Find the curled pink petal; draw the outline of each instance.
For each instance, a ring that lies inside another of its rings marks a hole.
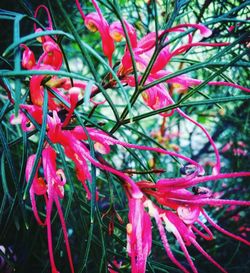
[[[47,189],[47,187],[44,182],[42,178],[38,178],[38,170],[37,170],[34,178],[31,185],[30,191],[29,191],[32,208],[35,218],[38,223],[38,224],[43,226],[46,225],[46,218],[43,222],[41,219],[38,213],[37,207],[36,204],[36,199],[35,195],[43,195],[46,193]],[[27,182],[29,181],[32,170],[34,166],[34,163],[36,155],[34,154],[30,156],[29,156],[26,164],[25,177]],[[38,166],[39,167],[40,163]]]
[[[199,207],[187,206],[179,206],[177,209],[177,211],[178,215],[183,222],[188,225],[192,224],[197,221],[198,218],[200,214],[200,209]]]
[[[33,51],[30,50],[25,44],[21,44],[20,47],[24,48],[24,50],[22,56],[22,67],[29,70],[33,68],[36,64],[35,56],[33,52]]]
[[[196,24],[187,23],[183,24],[180,24],[164,31],[164,33],[169,32],[177,31],[182,28],[187,27],[191,27],[199,30],[201,36],[206,38],[212,35],[212,31],[208,28],[205,26],[201,24]]]
[[[63,61],[63,55],[60,48],[59,47],[53,40],[51,40],[43,43],[43,49],[45,54],[41,56],[38,62],[41,63],[42,60],[43,64],[52,66],[54,69],[58,70],[61,68]]]
[[[103,16],[96,2],[95,8],[97,9],[97,12],[93,12],[89,14],[85,17],[85,24],[88,29],[93,32],[99,31],[102,39],[102,45],[104,54],[108,59],[111,66],[112,63],[112,56],[115,48],[113,38],[110,36],[109,31],[109,25],[108,23]]]
[[[151,250],[152,240],[151,222],[149,215],[145,212],[142,199],[137,199],[128,197],[129,199],[129,214],[128,216],[129,220],[129,224],[127,226],[127,238],[128,244],[127,249],[128,253],[131,258],[131,271],[141,273],[145,272],[146,268],[146,264],[147,258]]]
[[[112,23],[109,28],[109,32],[111,36],[114,40],[115,42],[119,42],[123,39],[121,38],[125,38],[125,34],[120,21],[116,21]],[[131,43],[132,48],[136,48],[137,46],[137,37],[135,29],[131,24],[124,19],[123,20]]]

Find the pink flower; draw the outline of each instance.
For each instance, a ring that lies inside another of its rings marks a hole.
[[[66,127],[70,122],[81,93],[87,86],[86,82],[75,80],[73,84],[70,79],[53,77],[45,84],[66,101],[67,107],[58,101],[56,97],[49,92],[47,124],[47,135],[50,144],[60,144],[63,148],[66,156],[74,163],[76,176],[85,189],[87,198],[91,199],[91,192],[88,185],[92,179],[89,167],[92,164],[101,171],[105,171],[118,178],[127,196],[129,209],[127,229],[127,252],[131,259],[131,273],[145,273],[147,260],[151,250],[152,240],[152,230],[151,217],[154,218],[165,250],[172,262],[184,272],[189,272],[174,256],[168,242],[167,235],[173,235],[193,272],[198,272],[187,248],[192,245],[207,259],[223,272],[225,271],[198,243],[196,239],[199,236],[206,240],[214,240],[213,234],[208,225],[228,236],[248,245],[250,244],[245,238],[233,234],[220,227],[204,210],[204,206],[213,206],[219,208],[224,205],[249,206],[249,201],[222,199],[221,193],[214,193],[208,188],[199,184],[226,178],[250,176],[249,172],[234,173],[224,174],[220,173],[220,158],[218,150],[212,138],[205,128],[178,108],[166,113],[161,113],[165,120],[176,112],[181,116],[192,123],[203,131],[214,150],[216,159],[213,165],[212,175],[204,175],[204,169],[199,163],[179,153],[152,147],[142,146],[117,140],[99,129],[87,127],[76,126],[72,129]],[[76,4],[84,20],[86,27],[91,31],[98,31],[101,35],[103,51],[111,67],[113,54],[115,49],[114,42],[120,42],[127,32],[135,60],[139,83],[135,82],[134,69],[127,41],[117,74],[123,83],[131,87],[149,85],[153,86],[142,92],[142,97],[146,105],[152,109],[157,110],[175,103],[165,83],[152,84],[156,81],[171,74],[166,67],[173,57],[183,54],[195,47],[207,46],[211,47],[228,45],[228,43],[216,43],[200,42],[201,39],[211,36],[211,30],[200,24],[183,24],[164,30],[160,30],[157,38],[155,32],[151,32],[139,40],[134,27],[127,21],[123,19],[125,30],[120,22],[113,22],[110,26],[104,17],[96,1],[92,0],[96,11],[85,16],[81,8],[78,0]],[[32,209],[37,222],[47,228],[48,247],[51,267],[53,273],[58,272],[54,259],[51,223],[53,204],[57,209],[62,228],[71,272],[74,272],[74,268],[68,238],[66,226],[60,202],[64,195],[64,188],[66,180],[63,170],[57,168],[55,150],[45,142],[44,149],[32,182],[30,190],[30,196]],[[126,148],[159,153],[178,158],[183,166],[180,171],[180,177],[174,178],[163,178],[155,183],[147,181],[135,182],[126,172],[120,171],[105,161],[105,155],[110,154],[116,145]],[[26,45],[22,45],[23,50],[22,66],[26,69],[31,69],[43,71],[55,71],[60,70],[63,62],[63,55],[55,37],[42,36],[38,39],[42,46],[43,52],[36,62],[33,52]],[[42,124],[42,105],[44,101],[44,83],[49,73],[45,74],[32,76],[30,82],[30,97],[32,105],[21,105],[22,109],[26,110],[38,124]],[[192,78],[186,75],[181,75],[168,79],[166,83],[184,90],[202,83],[202,80]],[[187,34],[173,49],[171,45],[163,46],[174,33],[184,33],[186,28],[192,28],[197,31],[196,34]],[[23,131],[27,131],[35,127],[29,126],[29,119],[22,111],[18,119],[11,117],[11,123],[21,123]],[[42,198],[45,203],[46,211],[46,218],[41,220],[36,203],[36,198]],[[28,159],[26,169],[26,180],[29,181],[34,165],[36,155],[31,155]],[[149,74],[142,84],[142,77],[155,51],[161,49],[152,66]],[[208,85],[221,85],[233,87],[249,92],[249,88],[226,82],[209,82]],[[49,25],[46,30],[53,30],[52,22],[49,11],[46,6],[40,4],[35,13],[35,18],[40,9],[45,10],[48,16]],[[232,149],[235,155],[244,154],[244,145]],[[91,96],[98,92],[98,86],[92,85]],[[59,110],[66,110],[65,119],[58,116]],[[42,169],[43,176],[40,176],[38,169]],[[43,31],[36,28],[36,23],[34,27],[36,32]],[[117,82],[112,78],[112,84]],[[114,227],[111,223],[110,230]],[[119,268],[120,264],[114,263]],[[115,270],[108,268],[110,272]]]
[[[43,47],[44,53],[40,58],[38,62],[42,62],[43,64],[52,66],[55,70],[59,70],[61,68],[63,61],[63,56],[60,48],[50,37],[43,43]]]
[[[247,151],[240,148],[236,148],[232,150],[234,151],[233,152],[235,156],[242,156],[240,155],[245,156],[247,155]]]
[[[123,39],[121,38],[125,38],[125,34],[120,21],[116,21],[112,23],[109,28],[109,32],[111,36],[115,42],[119,42]],[[123,20],[124,24],[126,28],[130,41],[132,48],[136,48],[137,46],[137,37],[135,29],[131,24],[124,19]]]
[[[127,225],[127,251],[131,259],[131,273],[144,273],[146,270],[146,264],[147,258],[151,250],[152,240],[151,221],[149,215],[145,212],[143,204],[143,199],[130,198],[128,194],[129,204],[129,216],[128,214],[129,222]]]
[[[23,131],[30,131],[34,129],[35,129],[35,127],[31,122],[29,118],[21,111],[19,111],[19,113],[17,117],[15,117],[13,113],[10,118],[10,123],[14,125],[17,124],[21,124],[21,127]],[[38,106],[34,105],[25,105],[21,104],[20,107],[22,109],[26,110],[33,118],[38,124],[41,124],[42,122],[42,108]]]
[[[22,64],[24,68],[29,69],[39,69],[40,65],[43,64],[52,66],[55,70],[56,70],[60,69],[63,60],[63,56],[59,46],[57,44],[51,37],[47,36],[43,36],[37,39],[37,40],[42,43],[43,47],[43,52],[36,65],[34,54],[26,45],[22,44],[21,47],[25,49],[23,53]],[[35,19],[37,16],[39,11],[42,9],[46,12],[48,18],[49,26],[45,29],[49,30],[53,29],[52,21],[49,10],[48,9],[45,5],[39,5],[36,9],[34,15]],[[34,23],[34,29],[36,33],[44,31],[40,28],[37,28],[36,23]]]
[[[177,213],[179,217],[185,224],[189,225],[195,223],[198,218],[200,214],[200,210],[199,207],[195,206],[178,206],[177,209]]]
[[[142,95],[144,101],[151,109],[156,110],[160,109],[169,105],[173,104],[173,101],[168,92],[163,85],[164,84],[160,84],[155,86],[143,92]],[[174,111],[175,110],[170,110],[169,112],[161,113],[161,116],[165,117],[173,115]]]
[[[46,225],[46,220],[43,222],[40,217],[37,210],[35,195],[43,195],[45,200],[46,200],[47,185],[46,185],[44,180],[42,177],[38,177],[38,168],[36,172],[36,173],[31,185],[30,192],[30,198],[33,212],[35,217],[37,221],[40,225]],[[35,159],[35,154],[30,156],[29,155],[26,166],[26,181],[28,182],[30,175],[32,171]],[[40,167],[40,162],[39,165]]]
[[[147,66],[153,54],[155,45],[156,33],[152,32],[143,37],[138,43],[134,43],[132,44],[137,45],[133,50],[134,55],[137,66],[137,68],[139,72],[143,72]],[[166,64],[165,60],[166,58],[169,54],[169,49],[167,46],[163,49],[162,49],[157,58],[152,68],[152,73],[159,70],[164,68]],[[127,72],[130,72],[132,68],[132,62],[129,50],[126,48],[124,55],[122,59],[122,65],[119,69],[118,74],[125,75],[129,73]],[[135,40],[134,36],[131,35],[130,38],[131,41]]]
[[[223,153],[227,152],[231,150],[233,152],[234,156],[247,156],[247,151],[248,150],[244,149],[247,145],[243,142],[242,141],[238,141],[236,145],[231,141],[229,141],[221,150],[222,154]],[[241,147],[243,148],[240,148]]]
[[[144,201],[144,207],[148,208],[150,216],[154,218],[156,222],[161,238],[162,242],[167,253],[172,262],[184,272],[188,272],[188,270],[180,264],[173,254],[169,246],[167,236],[168,232],[173,234],[180,246],[193,272],[198,272],[191,258],[187,248],[188,246],[192,245],[206,258],[223,272],[227,272],[197,243],[195,233],[206,240],[213,240],[213,235],[211,231],[198,217],[202,214],[210,224],[216,229],[224,234],[244,243],[250,245],[248,241],[243,238],[233,234],[225,230],[213,221],[199,204],[195,204],[195,197],[197,194],[194,195],[187,191],[177,190],[175,196],[172,196],[171,192],[166,191],[166,198],[173,198],[172,203],[163,201],[163,199],[157,198],[157,194],[153,195],[159,203],[167,207],[167,209],[161,209],[154,204],[149,200]],[[184,197],[189,200],[194,197],[194,203],[189,205],[188,204],[178,205],[177,198],[184,198]],[[198,195],[206,195],[211,196],[210,191],[204,188],[199,190]],[[233,203],[249,205],[246,201],[234,201]],[[148,187],[154,187],[154,185],[146,184],[145,182],[139,185],[144,185],[146,189]],[[146,190],[147,196],[152,195],[152,191]],[[170,206],[175,211],[169,211]],[[228,199],[225,203],[230,203]],[[199,229],[195,226],[200,225]],[[142,189],[144,193],[146,191]]]
[[[113,260],[113,263],[115,267],[119,269],[121,267],[122,263],[123,262],[119,262],[115,260]],[[116,270],[112,269],[110,264],[109,263],[108,268],[109,273],[118,273]]]
[[[35,56],[33,52],[33,51],[30,50],[25,44],[21,44],[20,47],[24,48],[24,51],[22,57],[22,66],[26,69],[30,70],[31,69],[36,65]]]
[[[186,247],[187,246],[194,245],[197,250],[206,258],[218,268],[223,272],[227,272],[200,246],[196,240],[196,237],[192,230],[193,229],[190,229],[188,225],[185,225],[177,215],[170,211],[166,211],[162,218],[166,226],[167,231],[168,230],[168,226],[170,226],[170,230],[174,235],[180,246],[193,272],[198,272],[190,256]]]
[[[150,216],[155,218],[164,246],[169,257],[177,266],[185,272],[187,271],[174,257],[168,245],[167,239],[162,226],[162,220],[165,224],[166,230],[173,233],[180,245],[194,273],[197,272],[185,246],[192,244],[209,260],[214,264],[223,272],[226,271],[212,259],[200,246],[195,239],[196,238],[195,233],[206,240],[213,240],[213,235],[210,229],[199,219],[202,214],[210,225],[222,233],[245,244],[250,245],[250,242],[243,238],[227,231],[214,222],[208,215],[203,208],[206,205],[214,206],[231,205],[235,205],[250,206],[250,201],[232,200],[228,200],[215,198],[213,193],[208,188],[196,186],[199,183],[225,178],[236,177],[250,176],[250,172],[243,172],[241,173],[222,174],[200,177],[196,177],[192,175],[183,178],[167,179],[161,179],[155,184],[144,181],[137,183],[143,193],[147,194],[147,196],[153,196],[157,202],[167,208],[167,210],[158,209],[150,200],[146,201],[144,206],[149,208],[149,212]],[[192,193],[186,188],[193,187]],[[198,224],[203,229],[197,229]],[[173,211],[168,211],[170,207]]]
[[[102,44],[104,55],[108,58],[110,66],[112,66],[112,56],[115,48],[114,45],[113,38],[110,36],[109,31],[109,25],[105,18],[104,18],[100,9],[96,1],[92,0],[92,2],[96,10],[96,12],[89,13],[89,14],[85,16],[81,8],[78,0],[76,0],[77,7],[80,12],[86,26],[91,32],[94,32],[99,31],[102,40]]]
[[[49,70],[51,71],[58,70],[61,68],[63,61],[63,55],[59,46],[55,41],[56,37],[55,36],[53,40],[50,36],[43,36],[37,40],[42,43],[43,52],[36,63],[34,54],[26,45],[22,44],[21,46],[24,50],[22,58],[22,65],[25,69],[34,70]],[[43,103],[44,89],[43,84],[43,80],[49,75],[35,75],[31,77],[30,84],[30,94],[31,100],[34,105],[41,106]],[[36,10],[34,15],[36,18],[38,11],[42,9],[46,11],[48,17],[49,23],[49,27],[46,28],[49,30],[53,30],[52,23],[49,11],[47,7],[43,5],[39,5]],[[49,92],[49,109],[58,109],[59,105],[54,99],[54,98]],[[57,83],[58,81],[54,75],[50,80],[50,85],[53,85],[53,81]],[[65,97],[63,93],[52,87],[56,93],[60,93],[61,97]],[[36,27],[36,23],[34,25],[35,32],[41,32],[42,30]]]
[[[111,167],[101,163],[97,160],[91,156],[88,144],[83,142],[82,140],[87,140],[86,134],[83,130],[78,127],[73,132],[66,130],[62,130],[62,124],[55,110],[53,113],[53,117],[48,117],[48,125],[49,129],[47,134],[50,139],[53,143],[58,143],[62,145],[65,149],[65,153],[75,164],[77,176],[83,185],[87,193],[88,198],[90,198],[90,192],[86,184],[86,179],[91,180],[90,174],[86,160],[90,161],[93,165],[102,170],[110,172],[116,175],[124,180],[128,188],[130,188],[131,194],[136,198],[141,198],[142,194],[134,181],[128,176],[121,172]],[[91,132],[91,129],[89,129],[90,137],[94,142],[99,143],[98,150],[102,144],[101,150],[105,153],[109,151],[108,145],[115,143],[112,139],[104,134],[99,132],[95,130]]]
[[[43,105],[44,89],[42,82],[46,77],[46,75],[34,75],[31,77],[30,84],[30,92],[31,100],[34,105],[41,106]],[[48,105],[49,103],[49,108],[53,109],[57,109],[58,105],[53,99],[53,97],[50,93],[49,98],[49,100]],[[39,67],[39,70],[52,70],[54,69],[50,66],[48,65],[44,65]]]
[[[51,220],[52,208],[54,203],[56,205],[62,228],[68,257],[70,265],[71,272],[74,273],[74,268],[71,255],[66,226],[64,218],[59,199],[64,198],[64,187],[66,180],[63,170],[59,169],[56,169],[56,154],[54,150],[49,146],[43,150],[42,155],[42,165],[44,173],[44,179],[38,176],[38,169],[41,165],[41,161],[39,164],[34,178],[30,190],[30,196],[32,207],[35,217],[37,221],[40,225],[46,225],[47,229],[47,233],[49,254],[51,267],[53,273],[58,271],[56,267],[53,254],[52,237],[51,224]],[[38,212],[36,204],[35,195],[43,195],[45,201],[46,207],[46,218],[44,222],[40,219]],[[31,155],[28,159],[26,169],[26,180],[29,181],[30,177],[33,167],[35,159],[35,155]]]

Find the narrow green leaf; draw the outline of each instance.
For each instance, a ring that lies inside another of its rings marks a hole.
[[[6,112],[7,112],[10,105],[10,101],[8,101],[10,100],[6,101],[0,112],[0,123],[5,116]]]
[[[4,212],[7,202],[8,197],[7,196],[4,192],[4,194],[1,201],[0,212],[0,223],[2,223],[2,221],[4,214]]]
[[[15,79],[15,114],[17,117],[19,108],[21,96],[21,82],[19,78],[17,76]],[[14,22],[14,31],[13,35],[14,35],[13,39],[14,43],[18,43],[18,42],[20,38],[20,22],[23,17],[22,15],[17,15]],[[16,71],[19,71],[21,68],[21,52],[19,47],[17,47],[15,51],[14,58],[14,67]]]
[[[48,36],[61,35],[66,37],[71,40],[73,39],[72,35],[60,30],[45,30],[39,32],[30,34],[23,37],[19,37],[18,39],[14,40],[12,44],[6,48],[3,54],[3,57],[8,56],[10,53],[12,51],[19,47],[19,45],[24,43],[25,44],[29,41],[35,40],[39,37]]]
[[[92,88],[94,83],[91,79],[89,82],[88,80],[88,83],[84,92],[84,105],[85,107],[89,107],[90,102],[90,98],[92,90]]]
[[[87,264],[88,259],[92,240],[93,236],[94,225],[94,221],[96,210],[96,168],[92,163],[91,166],[91,187],[90,185],[91,192],[90,211],[90,223],[89,234],[86,247],[85,254],[82,264],[81,269],[80,267],[79,273],[83,272]],[[93,141],[91,139],[81,119],[77,113],[76,112],[76,116],[78,121],[82,127],[87,136],[90,149],[90,153],[91,157],[95,159],[95,154]]]
[[[235,101],[244,100],[248,100],[250,99],[250,95],[238,95],[240,96],[228,97],[220,98],[216,98],[212,99],[195,101],[187,103],[180,104],[178,103],[173,104],[158,110],[151,111],[151,112],[136,116],[133,119],[134,122],[137,121],[162,113],[167,112],[173,109],[178,108],[195,106],[206,105],[211,105],[217,103],[225,103]],[[131,123],[130,120],[131,119],[127,119],[123,121],[122,124],[126,124]]]
[[[48,76],[52,75],[63,76],[71,78],[73,78],[86,81],[90,79],[76,73],[63,71],[61,70],[27,70],[14,71],[8,70],[0,70],[0,76],[3,77],[23,76],[42,75],[48,75]]]
[[[56,0],[56,1],[65,21],[66,22],[69,29],[72,33],[83,55],[87,61],[92,74],[96,81],[96,82],[100,82],[100,81],[99,77],[94,68],[94,66],[90,58],[88,53],[89,53],[95,57],[102,65],[108,69],[108,70],[112,75],[120,88],[121,92],[123,95],[125,100],[128,104],[129,109],[131,108],[127,93],[124,89],[122,84],[118,77],[111,67],[109,65],[93,48],[83,41],[82,40],[76,30],[69,17],[65,11],[63,7],[62,3],[60,0]],[[102,87],[100,84],[100,88],[102,92]]]
[[[216,54],[208,60],[201,63],[198,63],[181,70],[174,72],[166,76],[165,76],[158,80],[152,82],[142,87],[141,92],[142,92],[160,83],[166,82],[168,80],[180,75],[185,74],[189,72],[195,71],[199,69],[205,68],[212,62],[219,59],[220,58],[227,52],[233,48],[234,46],[238,45],[239,42],[243,40],[247,37],[247,34],[246,33],[242,35],[236,40],[232,43],[221,50]],[[228,67],[238,61],[238,57],[237,56],[236,60],[230,62],[223,65],[223,67]],[[247,52],[246,50],[245,52],[242,56],[246,54]]]
[[[0,126],[0,138],[2,145],[4,153],[6,157],[10,172],[11,176],[11,180],[12,179],[15,186],[16,191],[18,192],[18,183],[16,173],[17,173],[14,166],[14,162],[12,157],[11,152],[9,148],[7,140],[4,135],[3,130],[1,124]]]
[[[43,111],[42,125],[41,127],[40,136],[38,144],[38,146],[34,162],[33,168],[26,186],[24,192],[23,199],[25,200],[27,196],[27,194],[30,188],[36,173],[39,161],[41,157],[42,152],[45,139],[46,130],[47,122],[48,103],[48,93],[46,89],[47,88],[44,88],[44,92]]]
[[[4,195],[5,196],[9,197],[7,198],[10,199],[11,199],[11,196],[9,192],[7,180],[5,169],[5,161],[4,154],[2,154],[1,157],[1,176],[2,184]]]

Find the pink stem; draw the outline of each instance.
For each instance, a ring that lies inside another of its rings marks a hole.
[[[191,268],[194,273],[198,273],[198,272],[191,258],[189,253],[181,236],[177,229],[174,230],[176,231],[173,231],[176,238],[188,262],[191,267]]]
[[[154,217],[158,228],[163,245],[168,256],[173,263],[180,269],[185,273],[189,273],[189,271],[184,267],[178,261],[173,254],[169,245],[165,231],[159,216],[158,212],[154,214]]]
[[[103,23],[103,16],[101,11],[96,1],[94,0],[92,0],[93,5],[95,8],[98,14],[102,21]]]
[[[160,191],[170,191],[175,190],[181,185],[184,183],[186,183],[193,180],[198,174],[198,173],[196,170],[195,172],[189,175],[184,177],[174,178],[165,178],[158,180],[156,184],[152,183],[150,184],[146,181],[145,183],[141,182],[140,183],[140,188],[158,188],[162,190]],[[182,186],[181,188],[183,188]]]
[[[216,174],[218,174],[220,171],[221,165],[220,160],[220,156],[217,148],[213,140],[210,135],[205,128],[200,124],[191,118],[187,115],[181,110],[177,108],[177,112],[183,117],[193,123],[197,126],[204,132],[212,146],[215,152],[216,160],[216,164],[213,169],[213,173]]]
[[[205,27],[205,26],[197,24],[186,23],[184,24],[180,24],[171,28],[164,30],[159,37],[160,37],[166,33],[170,32],[179,31],[180,31],[181,28],[186,27],[184,28],[188,27],[195,28],[200,30],[201,33],[202,31],[204,35],[204,30],[206,33],[207,34],[202,36],[207,37],[211,35],[212,33],[212,31]]]
[[[158,185],[159,184],[153,185],[158,188],[165,187],[169,187],[173,186],[177,189],[178,188],[185,188],[194,186],[200,183],[204,183],[204,182],[222,179],[226,178],[230,178],[243,177],[250,176],[250,172],[240,172],[236,173],[226,173],[222,174],[222,173],[216,175],[212,175],[200,177],[196,177],[193,179],[184,181],[177,184],[174,178],[173,181],[166,180],[166,182],[164,183],[165,180],[163,179],[159,180],[162,182]]]
[[[212,263],[219,269],[223,272],[226,273],[228,272],[222,267],[207,253],[198,243],[195,239],[191,237],[190,240],[192,243],[200,253]]]
[[[71,118],[74,112],[75,108],[77,104],[77,101],[73,103],[71,103],[70,108],[67,114],[67,116],[62,125],[62,127],[63,127],[67,126],[70,121]]]
[[[39,5],[36,9],[34,15],[35,19],[37,17],[38,11],[42,8],[46,11],[48,18],[49,25],[49,29],[52,30],[53,28],[52,20],[50,14],[49,9],[44,5]],[[34,28],[35,32],[37,30],[36,23],[34,23]]]
[[[77,7],[83,19],[84,21],[85,19],[85,14],[84,14],[79,2],[79,0],[75,0],[76,2]]]
[[[188,176],[185,177],[175,178],[166,179],[168,178],[161,179],[155,184],[153,184],[145,187],[150,188],[157,188],[164,192],[165,191],[170,191],[182,188],[187,188],[185,185],[192,182],[195,178],[192,173],[192,176],[190,180]],[[193,184],[196,185],[197,183]]]
[[[70,265],[71,271],[73,273],[74,273],[74,268],[72,258],[70,247],[68,239],[67,231],[65,222],[63,214],[58,197],[55,197],[55,202],[59,216],[61,223],[62,228],[65,242],[66,246],[67,253]]]
[[[205,230],[208,235],[206,235],[203,233],[197,228],[193,225],[192,224],[192,229],[197,233],[203,238],[206,240],[213,240],[213,235],[210,229],[202,222],[198,219],[197,218],[196,223],[197,223]]]
[[[204,216],[212,226],[222,233],[228,236],[245,244],[249,246],[250,246],[250,242],[242,238],[241,237],[229,232],[229,231],[226,230],[221,227],[212,220],[205,211],[206,210],[203,210],[201,211]]]
[[[245,87],[241,86],[240,85],[229,82],[217,81],[212,81],[207,83],[209,84],[207,85],[213,85],[218,86],[216,85],[228,86],[242,90],[248,92],[250,92],[250,89]]]
[[[54,198],[50,197],[49,198],[46,209],[47,211],[46,215],[47,225],[47,230],[48,246],[50,262],[52,270],[53,273],[56,272],[54,273],[58,272],[56,268],[55,262],[54,259],[53,251],[52,240],[51,223],[51,214],[53,203],[53,199]]]
[[[152,151],[164,154],[169,155],[180,158],[188,162],[197,166],[201,173],[202,171],[203,173],[203,169],[201,165],[200,165],[195,161],[187,157],[180,154],[162,149],[161,148],[151,147],[140,145],[132,144],[120,141],[112,138],[108,136],[102,136],[106,139],[115,144],[116,144],[120,145],[124,147],[136,149],[141,150]]]
[[[217,206],[224,205],[233,205],[246,206],[250,206],[250,201],[233,200],[223,199],[215,199],[207,198],[191,200],[185,199],[169,198],[170,201],[173,201],[186,204],[203,205]]]
[[[141,192],[139,188],[136,184],[131,178],[119,171],[108,166],[102,164],[97,161],[92,157],[91,157],[89,153],[84,149],[84,156],[94,165],[99,168],[112,173],[120,177],[128,183],[132,190],[132,196],[135,198],[141,198],[143,197],[143,193]]]
[[[30,193],[30,197],[32,208],[32,210],[37,221],[39,225],[44,226],[46,225],[46,220],[45,218],[44,223],[41,219],[38,213],[37,209],[35,196],[34,192],[32,188],[32,187],[31,185]]]
[[[200,46],[204,46],[217,47],[226,46],[230,44],[230,43],[225,42],[221,43],[208,43],[202,42],[198,42],[196,43],[189,43],[182,46],[181,46],[175,50],[170,54],[170,58],[169,58],[170,60],[173,56],[178,55],[186,51],[192,47]]]
[[[229,45],[229,43],[208,43],[199,42],[195,43],[189,43],[182,46],[181,46],[169,54],[167,58],[166,64],[175,56],[183,53],[190,49],[191,47],[202,46],[208,46],[212,47],[223,46]]]

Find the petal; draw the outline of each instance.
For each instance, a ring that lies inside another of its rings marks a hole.
[[[47,41],[43,43],[43,49],[46,53],[43,58],[42,62],[46,65],[50,65],[56,69],[57,71],[62,66],[63,60],[63,56],[61,51],[58,45],[53,41]],[[38,61],[40,64],[41,60]]]
[[[114,40],[115,42],[119,42],[123,39],[121,38],[125,38],[125,34],[120,21],[115,21],[110,25],[109,30],[110,35]],[[137,38],[135,28],[128,22],[124,19],[123,19],[130,41],[132,48],[136,48],[137,46]]]
[[[22,57],[22,64],[23,68],[28,69],[28,70],[33,68],[35,65],[36,64],[35,57],[34,53],[24,44],[21,44],[20,47],[24,48],[24,51]]]
[[[102,45],[104,54],[109,60],[111,65],[112,55],[113,53],[115,48],[113,38],[110,36],[109,31],[109,25],[108,23],[102,15],[101,16],[96,12],[92,12],[85,17],[85,24],[88,29],[93,32],[99,31],[102,39]]]
[[[41,177],[40,177],[36,179],[35,178],[32,184],[32,188],[33,188],[35,194],[38,195],[44,195],[47,191],[47,185],[45,183],[44,179]]]
[[[178,215],[183,222],[188,225],[192,224],[197,221],[198,218],[200,214],[200,210],[199,207],[189,206],[179,206],[177,209],[177,211]]]

